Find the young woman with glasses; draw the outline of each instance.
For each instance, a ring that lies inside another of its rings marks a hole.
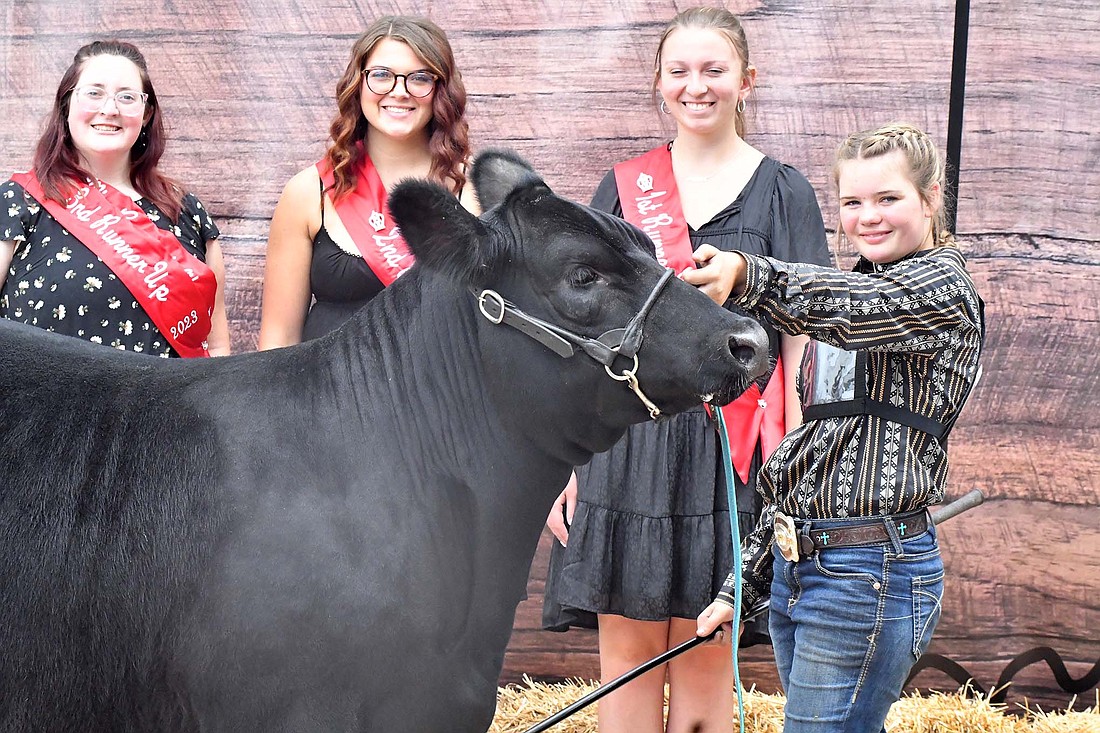
[[[544,604],[544,627],[598,626],[602,678],[607,681],[695,635],[695,617],[712,601],[731,569],[733,553],[723,466],[714,429],[702,407],[663,422],[634,426],[618,444],[577,471],[578,485],[565,491],[547,521],[561,542],[553,548]],[[653,238],[658,257],[679,273],[694,266],[691,251],[703,245],[826,265],[830,262],[824,227],[813,189],[799,172],[768,157],[744,140],[744,112],[756,80],[743,30],[736,16],[718,7],[683,10],[667,27],[657,48],[653,84],[661,112],[676,124],[674,141],[614,167],[597,189],[592,205],[635,222]],[[732,667],[729,646],[703,645],[603,698],[598,714],[600,732],[729,731],[734,712]],[[782,338],[771,328],[772,355],[783,362],[733,405],[733,458],[741,531],[751,528],[759,505],[755,497],[756,473],[764,456],[799,418],[797,401],[788,396],[804,341]],[[746,632],[745,643],[767,641],[765,625]],[[668,724],[661,718],[666,677],[669,687]]]
[[[14,175],[0,190],[0,316],[120,349],[164,356],[228,355],[230,348],[223,293],[224,275],[217,228],[201,203],[156,168],[165,148],[163,118],[144,58],[134,45],[118,41],[96,41],[81,48],[62,77],[45,130],[36,147],[32,171]]]
[[[472,188],[466,185],[465,169],[470,153],[465,115],[466,93],[445,33],[433,23],[418,17],[388,16],[378,19],[355,43],[348,66],[337,85],[337,114],[330,127],[331,142],[322,160],[297,174],[287,183],[272,220],[268,244],[259,348],[277,348],[317,337],[335,329],[414,263],[386,208],[386,192],[400,180],[411,177],[435,179],[453,192],[467,208],[477,211]]]

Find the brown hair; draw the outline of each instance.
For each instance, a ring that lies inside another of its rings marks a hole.
[[[135,189],[154,203],[158,209],[173,221],[177,221],[182,205],[183,191],[177,183],[157,170],[157,165],[165,150],[166,136],[162,117],[144,56],[133,44],[117,40],[91,42],[79,49],[62,77],[56,92],[54,104],[43,133],[36,146],[33,165],[47,198],[64,204],[67,196],[72,192],[73,182],[91,178],[91,174],[81,166],[68,125],[68,116],[72,93],[87,60],[100,55],[118,56],[133,62],[138,68],[142,82],[142,89],[148,96],[145,108],[145,121],[138,139],[130,150],[130,177]]]
[[[405,43],[439,77],[432,102],[432,117],[428,124],[429,147],[432,163],[429,175],[440,182],[450,182],[454,194],[460,192],[466,181],[464,166],[470,154],[467,122],[465,118],[466,91],[455,63],[451,47],[443,31],[428,19],[409,16],[384,16],[373,23],[355,42],[348,65],[336,88],[338,111],[330,127],[331,144],[325,154],[333,169],[335,181],[332,190],[332,199],[337,200],[351,191],[356,185],[354,169],[359,160],[366,152],[360,143],[365,137],[369,125],[362,112],[360,94],[363,81],[362,71],[368,57],[380,41],[389,38]]]
[[[680,28],[697,28],[714,30],[725,36],[732,46],[741,64],[740,74],[747,78],[751,66],[749,60],[749,49],[744,30],[737,16],[724,8],[714,7],[694,7],[680,12],[669,22],[661,36],[655,56],[652,92],[656,95],[661,72],[661,56],[664,44],[672,32]],[[745,134],[745,114],[743,110],[736,110],[735,125],[738,136],[743,138]]]
[[[918,193],[923,203],[933,209],[932,224],[933,247],[955,246],[954,235],[947,229],[945,204],[947,195],[944,162],[935,144],[927,134],[915,126],[904,123],[892,123],[878,128],[862,131],[849,135],[839,147],[836,154],[833,172],[834,185],[839,187],[840,165],[845,161],[877,157],[900,151],[904,156],[907,163],[906,174]],[[934,193],[938,184],[939,195]],[[838,226],[838,240],[841,231]]]

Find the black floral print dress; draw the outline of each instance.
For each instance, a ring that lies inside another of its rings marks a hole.
[[[57,222],[49,212],[17,183],[10,180],[0,186],[0,241],[15,241],[15,251],[0,294],[0,317],[119,349],[166,357],[179,356],[123,283],[97,256]],[[205,262],[208,243],[219,237],[219,231],[202,203],[191,194],[185,194],[178,222],[174,224],[149,200],[143,198],[135,201],[157,226],[173,233],[188,252]]]

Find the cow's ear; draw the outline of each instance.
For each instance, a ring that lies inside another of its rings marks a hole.
[[[479,219],[463,207],[456,197],[437,184],[425,180],[407,179],[397,184],[388,197],[387,204],[404,238],[421,266],[445,273],[449,277],[468,285],[476,285],[495,257],[492,247],[493,235]]]
[[[505,149],[487,149],[476,157],[471,170],[471,178],[482,210],[487,211],[499,205],[514,191],[521,187],[536,186],[550,190],[530,165],[513,151]]]

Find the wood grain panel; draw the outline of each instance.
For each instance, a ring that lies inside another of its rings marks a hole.
[[[972,4],[964,145],[959,219],[961,231],[1047,234],[1068,239],[1100,240],[1100,218],[1094,214],[1100,197],[1100,117],[1096,115],[1100,76],[1100,45],[1095,40],[1100,32],[1100,4],[1067,2],[1023,4],[1005,0]],[[1034,197],[1035,205],[1021,205],[1022,196]]]
[[[480,146],[528,138],[558,140],[571,136],[610,148],[607,163],[635,150],[619,141],[655,142],[663,133],[648,110],[649,69],[661,19],[671,14],[671,3],[562,4],[560,10],[535,2],[512,2],[481,8],[466,4],[417,3],[308,7],[301,3],[193,3],[152,16],[147,27],[132,24],[143,4],[50,2],[43,11],[16,8],[11,54],[28,73],[6,75],[37,118],[46,111],[49,91],[39,80],[57,77],[68,55],[91,30],[117,29],[146,48],[179,137],[169,157],[198,191],[226,188],[212,203],[221,203],[227,216],[268,216],[284,177],[272,174],[300,169],[319,154],[330,114],[327,100],[355,33],[378,11],[428,12],[449,29],[469,87],[476,142]],[[963,231],[1023,231],[1097,240],[1097,220],[1082,203],[1097,198],[1096,147],[1096,116],[1087,114],[1096,91],[1097,46],[1087,41],[1099,11],[1065,2],[1027,11],[1003,4],[975,9],[968,105],[968,146],[960,211]],[[879,1],[857,9],[829,3],[802,3],[796,12],[767,12],[747,3],[746,25],[760,72],[753,140],[770,153],[803,169],[828,201],[830,151],[843,131],[897,117],[910,119],[944,137],[950,49],[950,2],[927,3],[914,10],[902,44],[893,25],[872,22],[890,11]],[[1002,51],[1010,39],[1030,71],[1022,80],[1004,81]],[[21,123],[3,147],[21,163],[38,127]],[[208,161],[227,150],[241,166],[229,184]],[[1022,206],[1012,170],[1028,176],[1029,199],[1043,205]],[[574,168],[578,159],[568,150],[548,149],[548,158]],[[598,172],[582,171],[581,185],[564,192],[583,198]],[[592,103],[617,94],[621,101],[604,110]],[[1083,195],[1058,196],[1066,186],[1084,187]],[[855,22],[863,30],[856,43],[849,30]],[[7,119],[26,119],[13,104]]]
[[[949,578],[945,614],[932,649],[953,656],[989,684],[1014,654],[1040,643],[1060,650],[1075,669],[1100,657],[1096,588],[1100,586],[1100,436],[1097,285],[1100,266],[1100,75],[1100,4],[1082,0],[1022,4],[1009,0],[989,0],[972,6],[959,220],[972,271],[989,306],[985,374],[951,441],[952,487],[982,486],[990,503],[941,528]],[[79,45],[95,37],[120,37],[137,43],[147,55],[172,135],[164,167],[208,203],[223,233],[232,335],[237,351],[255,349],[267,224],[285,180],[321,155],[326,140],[335,84],[358,32],[383,13],[427,14],[448,31],[469,92],[469,112],[474,148],[511,145],[533,161],[556,191],[586,201],[607,168],[672,136],[668,118],[656,112],[650,90],[653,55],[664,22],[687,3],[659,0],[446,2],[442,0],[170,0],[159,5],[140,0],[12,0],[0,10],[0,173],[26,168],[59,77]],[[954,0],[899,5],[891,0],[760,2],[741,0],[728,5],[742,15],[760,80],[749,114],[750,142],[804,172],[817,190],[828,227],[836,224],[831,179],[832,151],[845,133],[894,119],[914,121],[945,143]],[[551,634],[537,630],[548,535],[532,570],[529,600],[520,606],[504,679],[598,675],[594,633]],[[1064,699],[1041,667],[1019,677],[1019,693],[1061,704]],[[769,691],[778,686],[767,650],[747,656],[745,679]],[[919,684],[955,685],[929,672]]]

